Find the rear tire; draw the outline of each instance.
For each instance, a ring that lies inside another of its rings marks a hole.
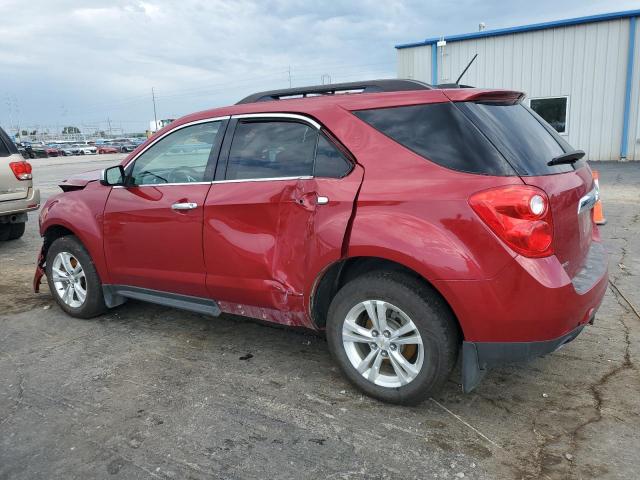
[[[384,402],[409,405],[419,403],[440,389],[450,374],[456,363],[460,343],[457,322],[449,308],[436,291],[408,275],[396,272],[379,271],[366,274],[351,281],[338,291],[329,308],[326,333],[330,351],[350,382],[367,394]],[[382,325],[383,332],[375,331],[377,325]]]
[[[56,301],[65,312],[74,317],[85,319],[91,318],[101,314],[106,311],[101,282],[97,272],[89,254],[80,241],[73,234],[55,239],[48,251],[46,258],[46,275],[49,288]]]
[[[19,222],[21,223],[16,223],[10,224],[10,230],[8,238],[8,240],[15,240],[21,238],[25,232],[26,224],[25,222]]]
[[[9,240],[10,235],[11,231],[11,224],[7,223],[0,223],[0,241],[5,241]]]

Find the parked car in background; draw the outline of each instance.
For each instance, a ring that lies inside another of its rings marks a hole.
[[[118,148],[119,152],[124,153],[129,153],[136,149],[139,144],[133,142],[128,138],[117,138],[109,141],[110,145],[114,146],[114,147]]]
[[[113,145],[117,147],[120,153],[129,153],[136,149],[138,145],[134,145],[133,143],[126,142],[128,143],[116,143]]]
[[[101,144],[96,146],[98,155],[99,154],[108,154],[117,153],[120,151],[114,146],[103,144]]]
[[[44,144],[40,143],[32,142],[31,144],[31,148],[34,155],[34,158],[46,158],[47,154],[45,150],[46,146]]]
[[[468,88],[437,88],[412,80],[383,80],[256,93],[232,106],[197,113],[178,120],[116,166],[70,178],[60,186],[64,192],[50,198],[40,214],[40,232],[44,239],[34,280],[35,290],[44,273],[58,305],[70,315],[88,319],[133,298],[214,315],[224,312],[326,332],[330,352],[347,378],[362,391],[384,401],[407,404],[419,402],[438,391],[452,371],[461,352],[462,389],[471,391],[490,367],[547,354],[574,339],[594,319],[608,285],[607,256],[591,213],[600,193],[581,151],[577,151],[522,101],[522,92]]]
[[[73,145],[73,147],[77,152],[78,155],[93,155],[97,153],[97,150],[95,146],[93,146],[86,144],[76,144],[78,145]]]
[[[28,159],[35,158],[35,153],[34,153],[30,143],[26,142],[16,143],[17,148],[19,152],[23,157],[23,158]]]
[[[48,145],[43,147],[44,154],[48,157],[57,157],[61,154],[60,153],[59,149],[57,147],[50,145]]]
[[[41,158],[56,157],[60,155],[59,151],[54,145],[46,144],[43,142],[26,142],[24,143],[29,146],[24,150],[27,152],[27,156],[31,158]]]
[[[39,208],[40,196],[39,190],[33,187],[32,174],[32,167],[20,154],[16,146],[7,134],[0,127],[0,241],[19,239],[24,234],[27,218],[27,212]]]
[[[79,148],[76,146],[72,144],[59,144],[58,149],[61,155],[64,156],[78,155],[79,153]]]

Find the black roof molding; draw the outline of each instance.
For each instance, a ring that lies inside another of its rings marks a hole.
[[[376,80],[320,85],[259,92],[248,96],[236,103],[243,104],[268,101],[278,100],[290,97],[302,97],[348,93],[352,91],[358,91],[358,93],[373,93],[424,90],[434,89],[431,85],[416,80],[406,79],[382,79]]]

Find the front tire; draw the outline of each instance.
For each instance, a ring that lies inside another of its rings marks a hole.
[[[385,402],[409,405],[419,403],[440,389],[456,364],[460,341],[457,323],[450,309],[436,291],[404,273],[379,271],[361,276],[348,283],[336,294],[329,308],[326,331],[329,349],[348,379],[357,387],[369,395]]]
[[[101,282],[91,258],[83,245],[75,236],[70,235],[56,239],[49,248],[46,258],[46,275],[49,288],[56,301],[65,312],[74,317],[86,319],[94,317],[106,311]]]

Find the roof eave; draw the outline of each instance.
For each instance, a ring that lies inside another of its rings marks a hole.
[[[490,37],[541,30],[599,22],[640,16],[640,9],[634,10],[607,13],[561,20],[552,21],[506,28],[439,37],[428,38],[423,41],[396,45],[395,49],[402,49],[435,44],[442,39],[448,42],[451,42]]]

